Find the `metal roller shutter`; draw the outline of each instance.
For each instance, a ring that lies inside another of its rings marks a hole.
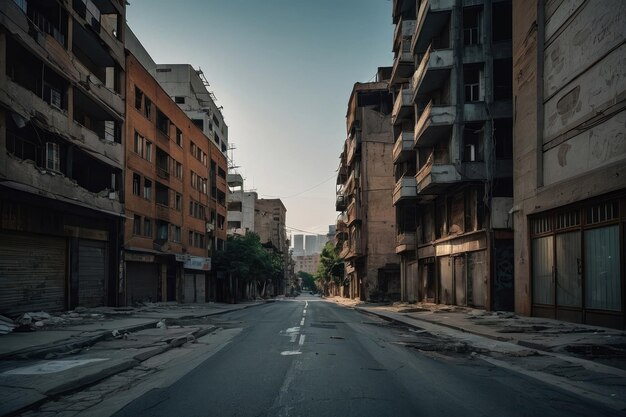
[[[78,268],[79,282],[79,289],[78,302],[80,306],[87,307],[95,307],[104,305],[105,295],[105,279],[107,270],[106,265],[106,242],[86,240],[81,239],[79,243],[79,264]]]
[[[156,302],[158,295],[159,265],[155,263],[127,262],[126,267],[127,292],[128,292],[127,300],[129,304],[145,301]]]
[[[67,243],[65,239],[61,238],[33,235],[6,233],[0,233],[0,314],[15,315],[30,311],[61,311],[65,309],[66,303],[66,277]]]

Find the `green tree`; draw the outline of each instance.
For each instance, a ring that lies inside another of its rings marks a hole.
[[[271,253],[265,250],[262,246],[258,235],[254,233],[248,233],[244,236],[229,236],[227,242],[225,250],[216,253],[213,263],[216,270],[224,272],[229,282],[230,298],[236,302],[238,293],[242,293],[245,298],[266,297],[268,293],[268,284],[273,283],[282,276],[282,259],[279,254]]]
[[[328,295],[331,284],[342,285],[344,280],[344,264],[343,259],[339,258],[335,247],[331,242],[328,242],[323,249],[320,255],[320,261],[315,278],[318,288],[322,291],[324,295]]]
[[[302,281],[302,287],[308,288],[310,290],[314,289],[316,287],[315,283],[315,279],[314,275],[311,274],[304,271],[299,271],[298,270],[297,275]]]

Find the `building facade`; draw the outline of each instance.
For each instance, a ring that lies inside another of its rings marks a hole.
[[[226,160],[223,154],[186,115],[152,75],[155,65],[128,29],[129,36],[127,46],[127,92],[132,99],[127,100],[125,194],[126,220],[124,230],[125,277],[120,286],[127,304],[144,301],[204,302],[215,297],[215,283],[210,280],[210,258],[214,251],[223,248],[226,237]]]
[[[395,241],[395,216],[390,194],[394,185],[392,160],[393,140],[391,125],[392,98],[389,93],[387,80],[368,83],[356,83],[348,102],[347,121],[347,137],[340,159],[337,191],[336,210],[342,212],[337,223],[336,244],[340,257],[344,259],[350,297],[365,300],[389,298],[397,300],[400,296],[400,279],[394,247]]]
[[[255,232],[254,223],[255,204],[257,197],[255,192],[244,192],[244,184],[243,177],[239,174],[227,174],[227,180],[229,188],[229,193],[227,198],[228,208],[227,216],[228,222],[227,230],[229,235],[244,235],[248,232]]]
[[[515,58],[513,92],[515,99],[514,152],[515,158],[515,203],[512,209],[515,229],[515,265],[516,313],[624,329],[625,318],[626,188],[626,141],[624,137],[626,116],[626,32],[625,28],[626,4],[621,1],[598,1],[572,2],[531,1],[513,3],[513,54]]]
[[[119,295],[117,281],[120,259],[119,251],[123,212],[121,197],[124,161],[123,137],[125,105],[125,69],[124,42],[125,2],[116,0],[79,0],[72,2],[0,1],[0,272],[0,314],[13,315],[28,311],[57,311],[82,306],[116,305]]]
[[[222,152],[226,156],[228,149],[228,127],[225,122],[222,112],[222,106],[217,107],[215,95],[209,89],[209,84],[201,69],[195,70],[190,64],[157,64],[154,75],[164,89],[187,115]]]
[[[273,251],[278,254],[283,258],[284,270],[284,275],[282,280],[274,284],[274,294],[285,294],[287,282],[290,282],[292,263],[291,257],[289,249],[290,243],[287,238],[286,227],[286,208],[280,199],[257,199],[255,205],[255,231],[259,236],[261,244],[268,250]]]
[[[297,234],[293,235],[293,255],[296,256],[300,256],[304,255],[304,235],[302,234]]]
[[[318,266],[320,262],[320,254],[315,254],[313,255],[302,255],[298,256],[294,255],[292,256],[294,261],[294,269],[296,273],[301,271],[314,275],[316,274]]]
[[[512,100],[511,1],[477,1],[447,0],[438,2],[395,0],[393,4],[393,20],[396,26],[393,43],[395,57],[390,84],[394,97],[392,122],[395,145],[393,151],[395,186],[393,194],[397,225],[396,252],[401,256],[402,298],[409,301],[427,301],[502,310],[513,310],[513,234],[509,211],[512,205]]]

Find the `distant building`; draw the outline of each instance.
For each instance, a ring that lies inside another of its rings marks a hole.
[[[320,253],[321,253],[324,247],[328,241],[327,236],[328,235],[320,234],[318,235],[317,236],[317,252]]]
[[[391,128],[392,96],[388,93],[388,81],[380,80],[375,82],[355,84],[348,102],[347,119],[347,137],[340,157],[336,209],[342,213],[338,221],[336,242],[340,255],[345,261],[345,268],[349,284],[344,290],[350,297],[365,300],[386,298],[400,299],[400,273],[395,248],[395,215],[391,195],[394,185],[392,152],[394,147]]]
[[[304,236],[301,234],[297,234],[293,236],[293,255],[296,256],[300,256],[304,254]]]
[[[305,242],[305,254],[307,255],[311,255],[315,253],[319,253],[318,247],[318,243],[317,235],[306,235],[304,236]]]
[[[326,242],[333,242],[335,241],[336,233],[336,224],[332,225],[329,225],[328,228],[328,232],[326,235]]]
[[[279,254],[284,257],[285,273],[281,281],[275,283],[275,293],[285,293],[287,281],[289,283],[289,266],[290,262],[289,243],[286,232],[286,208],[280,199],[257,199],[255,205],[255,232],[259,235],[261,243],[267,250],[271,250]]]
[[[244,192],[244,182],[241,174],[228,174],[227,179],[229,187],[229,193],[227,197],[228,205],[227,221],[228,225],[227,229],[229,235],[244,235],[248,232],[255,232],[254,221],[255,204],[257,199],[255,192]]]
[[[515,162],[513,219],[515,234],[514,268],[515,272],[515,309],[516,313],[624,329],[626,322],[625,294],[626,226],[626,110],[624,98],[626,94],[625,38],[626,4],[619,0],[607,1],[591,0],[583,2],[513,2],[513,94],[515,98],[514,149]],[[509,277],[513,268],[508,264]]]
[[[320,254],[315,254],[311,255],[292,256],[295,263],[294,270],[296,273],[300,271],[308,273],[312,275],[316,274],[318,266],[320,262]]]

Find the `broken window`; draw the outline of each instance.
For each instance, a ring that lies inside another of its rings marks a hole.
[[[204,126],[204,121],[201,119],[192,119],[192,123],[196,126],[201,130],[203,130]]]
[[[168,187],[158,182],[156,182],[155,189],[155,200],[156,204],[158,204],[169,207],[169,191]]]
[[[135,107],[137,110],[141,110],[142,106],[143,97],[143,93],[139,88],[135,86]]]
[[[137,196],[141,196],[141,187],[140,185],[141,181],[141,177],[137,173],[133,173],[133,194]]]
[[[508,58],[506,59],[497,59],[493,61],[493,70],[494,100],[512,99],[512,58]]]
[[[151,180],[145,179],[144,178],[143,196],[145,199],[150,200],[151,200],[152,190],[152,184]]]
[[[474,7],[470,8],[465,8],[463,12],[463,23],[464,33],[463,31],[464,43],[466,45],[472,45],[481,43],[481,38],[482,12],[482,8],[478,7]]]
[[[494,2],[492,8],[493,8],[492,15],[492,38],[494,42],[504,41],[512,39],[512,7],[510,2]]]
[[[46,169],[58,172],[60,172],[60,152],[58,143],[46,142]]]
[[[225,170],[221,167],[218,167],[218,176],[224,179],[226,179],[226,174]]]
[[[483,101],[483,95],[481,83],[482,68],[478,66],[465,66],[463,71],[464,83],[465,101],[470,102]]]
[[[133,220],[133,234],[136,235],[141,235],[141,216],[137,215],[134,215]]]
[[[158,130],[164,134],[169,137],[169,131],[170,121],[168,117],[162,112],[157,108],[157,118],[156,122]]]
[[[183,96],[175,96],[174,99],[175,103],[178,104],[184,104],[185,102],[185,97]]]
[[[225,219],[225,217],[221,215],[218,214],[217,217],[217,227],[222,230],[224,229]]]
[[[463,132],[463,161],[468,162],[479,161],[483,161],[484,124],[478,123],[466,123]]]

